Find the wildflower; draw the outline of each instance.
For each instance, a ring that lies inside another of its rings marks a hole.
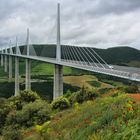
[[[36,130],[41,131],[42,130],[42,126],[41,125],[37,125],[35,126]]]

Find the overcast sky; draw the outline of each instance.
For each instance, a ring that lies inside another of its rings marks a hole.
[[[130,46],[135,48],[140,49],[140,0],[60,0],[61,6],[61,40],[62,44],[71,44],[78,45],[95,47],[100,48],[106,48],[123,45],[124,46]],[[26,39],[26,30],[29,26],[31,34],[31,43],[51,43],[56,41],[56,12],[57,0],[0,0],[0,46],[4,46],[8,45],[10,40],[15,44],[15,36],[18,36],[20,43],[24,43]]]

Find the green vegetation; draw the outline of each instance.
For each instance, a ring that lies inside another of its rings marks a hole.
[[[140,62],[140,50],[135,49],[127,46],[119,46],[117,47],[105,49],[99,49],[95,48],[95,51],[105,60],[110,64],[116,64],[125,65],[129,65],[134,61]],[[34,45],[35,50],[37,53],[37,55],[52,57],[55,57],[55,52],[54,54],[56,47],[55,45]],[[63,50],[63,46],[62,44],[62,48]],[[134,66],[134,62],[132,65]],[[139,66],[138,64],[135,65]],[[62,57],[63,59],[63,54]],[[67,47],[69,47],[68,45]],[[81,55],[83,55],[82,53]]]
[[[127,46],[119,46],[115,47],[106,49],[100,49],[94,48],[95,51],[101,56],[102,56],[103,59],[107,61],[107,63],[112,64],[117,64],[127,66],[125,65],[132,66],[138,66],[139,68],[140,64],[140,50],[135,49]],[[54,58],[56,54],[55,55],[56,45],[51,44],[47,45],[47,44],[45,45],[41,44],[39,45],[33,45],[35,52],[36,50],[36,55],[41,56],[45,56]],[[21,51],[22,53],[24,49],[24,46],[21,46]],[[64,46],[62,44],[62,50]],[[63,59],[64,55],[63,57],[64,53],[62,56]],[[69,47],[68,45],[67,47]],[[83,55],[82,53],[81,55]]]
[[[51,108],[50,104],[47,103],[47,101],[43,101],[35,92],[29,91],[22,91],[20,95],[15,97],[12,97],[2,102],[0,109],[0,134],[3,134],[4,138],[4,140],[16,140],[21,138],[21,132],[18,130],[22,128],[27,128],[35,125],[36,124],[43,124],[45,121],[50,120],[51,115]]]
[[[97,81],[89,81],[88,83],[92,85],[94,87],[95,87],[99,88],[101,85],[101,83]]]
[[[48,126],[43,125],[41,130],[45,132],[43,133],[42,134],[42,138],[56,139],[65,140],[88,140],[92,139],[109,140],[109,139],[114,140],[119,140],[124,139],[128,140],[133,139],[133,140],[138,139],[140,135],[138,131],[139,124],[138,122],[139,118],[138,111],[140,107],[139,104],[136,103],[125,95],[121,95],[115,98],[111,97],[99,98],[93,101],[84,102],[82,105],[76,103],[74,107],[71,109],[64,112],[57,113],[53,118],[49,124]]]
[[[6,99],[0,98],[0,136],[1,140],[53,140],[102,140],[131,140],[129,139],[136,140],[140,138],[139,130],[140,110],[140,103],[129,97],[124,93],[118,90],[112,90],[111,96],[99,96],[99,91],[91,90],[83,87],[80,91],[73,93],[69,91],[67,93],[68,97],[64,96],[60,97],[55,100],[50,104],[45,100],[42,100],[35,92],[29,91],[22,91],[19,96],[13,97]]]
[[[68,97],[69,100],[71,104],[72,105],[77,102],[78,103],[83,103],[83,102],[88,100],[92,100],[99,96],[98,92],[95,90],[90,90],[86,88],[82,87],[83,88],[79,91],[75,93],[71,94],[72,95]]]
[[[74,68],[64,67],[64,96],[60,97],[53,101],[52,102],[53,84],[53,65],[34,61],[32,61],[32,87],[33,91],[21,91],[20,95],[15,97],[10,95],[14,95],[14,79],[8,82],[7,74],[0,68],[0,97],[6,97],[4,98],[0,98],[0,139],[3,140],[111,140],[140,140],[140,135],[139,131],[140,123],[140,103],[128,97],[125,93],[139,93],[139,87],[129,81],[123,80],[119,78],[98,74],[92,75],[93,73],[75,69]],[[126,47],[114,48],[104,50],[100,49],[95,49],[98,53],[105,57],[104,59],[109,63],[133,66],[139,66],[139,59],[138,55],[140,55],[139,50]],[[56,55],[52,53],[56,46],[53,46],[49,50],[42,45],[40,50],[36,44],[35,49],[43,56],[48,55],[51,57]],[[25,63],[21,58],[20,69],[21,78],[20,81],[20,89],[24,90],[25,86],[24,78],[25,76]],[[115,56],[117,55],[113,61],[111,58]],[[120,54],[118,56],[116,52]],[[127,55],[123,54],[127,52]]]
[[[64,97],[58,97],[57,99],[52,102],[52,109],[57,109],[62,110],[66,109],[70,107],[70,103],[68,99]]]

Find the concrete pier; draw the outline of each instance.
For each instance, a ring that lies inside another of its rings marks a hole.
[[[55,65],[54,74],[54,86],[53,99],[57,99],[56,98],[63,95],[63,66],[61,65]]]
[[[19,87],[19,58],[17,57],[15,57],[15,96],[19,95],[20,88]]]
[[[3,68],[4,62],[3,63],[4,59],[4,58],[2,54],[1,55],[1,65]]]
[[[4,58],[5,58],[4,67],[4,72],[8,72],[8,68],[7,59],[7,55],[5,55]]]
[[[12,78],[12,56],[9,55],[9,80],[13,79]]]
[[[25,86],[26,91],[27,90],[31,90],[31,74],[30,76],[31,68],[31,60],[27,59],[26,60],[26,73]]]

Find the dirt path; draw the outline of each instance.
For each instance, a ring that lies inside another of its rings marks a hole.
[[[140,101],[140,93],[136,93],[138,94],[128,94],[128,96],[137,100],[138,101]]]

